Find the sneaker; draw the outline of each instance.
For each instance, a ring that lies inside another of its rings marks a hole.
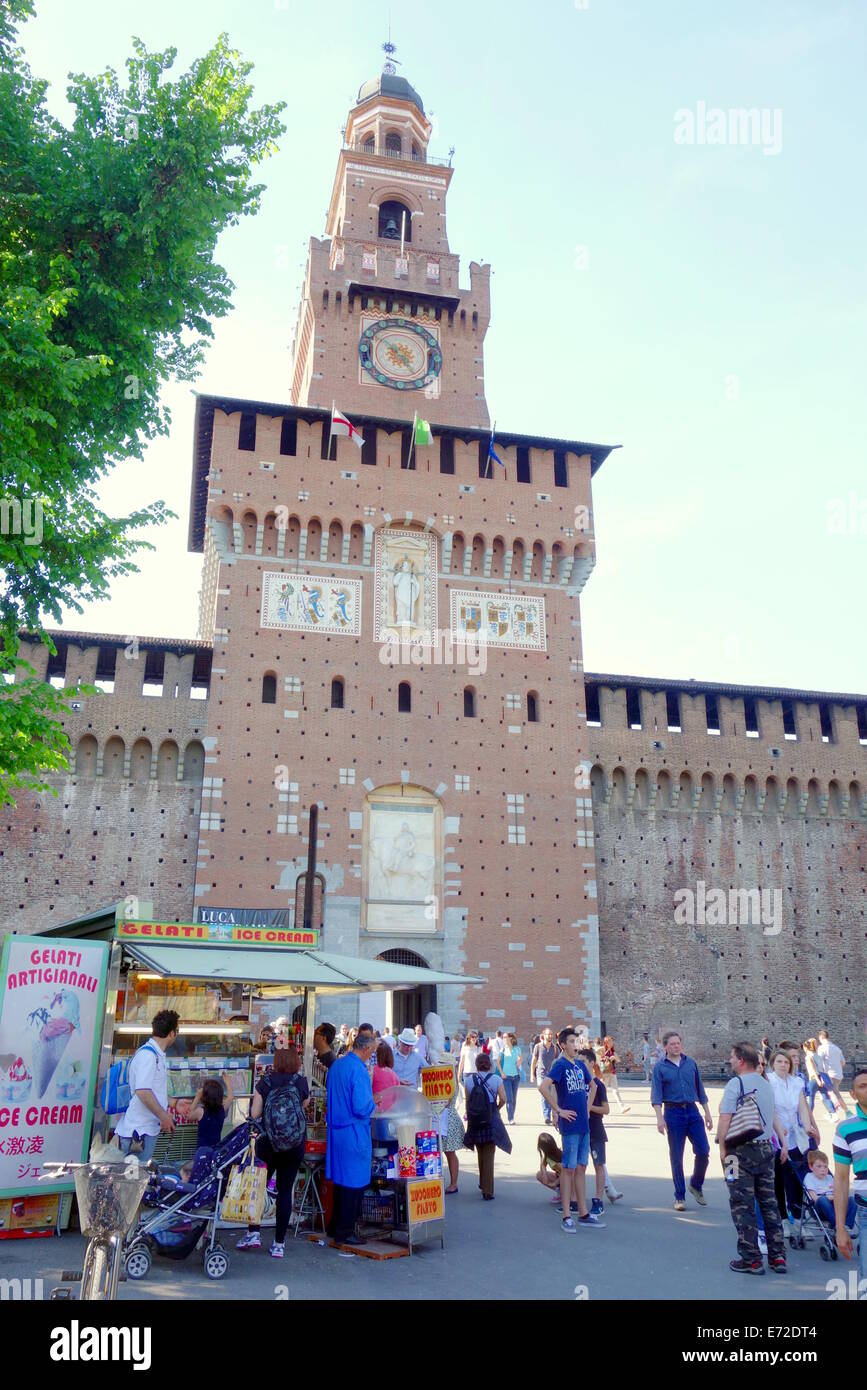
[[[562,1203],[561,1195],[560,1197],[559,1193],[551,1197],[551,1204],[555,1206],[560,1206]]]
[[[339,1257],[346,1259],[352,1259],[357,1257],[354,1251],[339,1248],[336,1252]]]
[[[236,1250],[257,1249],[261,1247],[261,1240],[259,1231],[248,1231],[236,1242]]]
[[[780,1274],[787,1274],[787,1267],[786,1258],[783,1256],[778,1256],[768,1261],[768,1265],[772,1272]]]
[[[689,1185],[689,1190],[692,1194],[699,1205],[706,1206],[707,1202],[702,1190],[691,1183]]]
[[[754,1261],[750,1261],[743,1259],[730,1260],[730,1270],[737,1272],[742,1272],[758,1276],[763,1276],[765,1272],[764,1265],[761,1260]]]
[[[571,1234],[576,1232],[576,1223],[570,1218],[561,1220],[561,1228],[563,1232]]]
[[[612,1184],[605,1188],[605,1193],[609,1201],[612,1205],[617,1201],[622,1199],[624,1194],[616,1190]]]
[[[597,1196],[592,1199],[590,1211],[594,1215],[600,1215],[604,1210],[604,1204]]]
[[[284,1258],[284,1244],[282,1243],[273,1242],[270,1248],[269,1254],[273,1258],[281,1259]]]
[[[577,1225],[580,1227],[595,1227],[604,1228],[606,1223],[600,1220],[599,1217],[591,1212],[588,1212],[588,1214],[579,1218]]]
[[[676,1199],[674,1203],[674,1210],[679,1212],[686,1211],[686,1204],[685,1200],[681,1199]]]
[[[765,1237],[760,1231],[758,1234],[758,1246],[760,1253],[764,1256],[766,1256],[768,1252],[767,1242]]]

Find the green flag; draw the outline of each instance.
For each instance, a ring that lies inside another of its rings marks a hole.
[[[415,429],[415,442],[416,446],[429,446],[432,442],[432,432],[429,422],[417,417]]]

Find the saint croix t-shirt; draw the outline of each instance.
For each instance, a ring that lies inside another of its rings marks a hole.
[[[571,1134],[584,1134],[589,1132],[588,1105],[588,1096],[592,1078],[589,1070],[582,1060],[571,1061],[562,1054],[547,1073],[547,1079],[553,1082],[556,1088],[558,1110],[568,1109],[576,1112],[576,1118],[571,1121],[564,1121],[561,1116],[558,1120],[559,1131],[562,1135]]]

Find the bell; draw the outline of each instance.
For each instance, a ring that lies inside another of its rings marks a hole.
[[[384,230],[382,234],[383,238],[392,239],[399,239],[399,229],[395,218],[392,216],[387,221]]]

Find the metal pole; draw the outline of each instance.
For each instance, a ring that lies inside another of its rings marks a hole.
[[[303,930],[308,931],[312,929],[313,896],[316,867],[316,850],[318,826],[318,803],[313,803],[309,810],[307,871],[306,870],[303,916]]]

